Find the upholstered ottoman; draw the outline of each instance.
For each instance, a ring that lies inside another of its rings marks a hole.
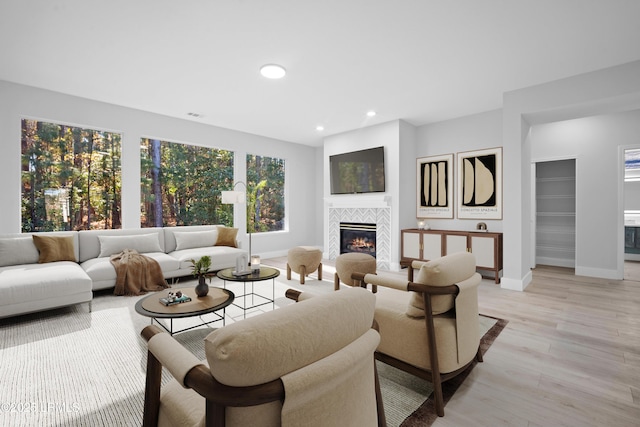
[[[291,281],[291,271],[298,273],[300,277],[300,284],[305,284],[305,276],[318,270],[318,280],[322,280],[322,252],[318,248],[307,246],[299,246],[293,248],[288,251],[287,262],[287,279]]]
[[[336,259],[335,266],[336,272],[334,276],[334,289],[338,291],[340,284],[340,280],[349,286],[360,286],[360,283],[356,283],[351,277],[353,273],[376,273],[376,259],[372,256],[367,254],[353,252],[339,255]],[[377,292],[377,286],[373,284],[372,289],[373,293]]]

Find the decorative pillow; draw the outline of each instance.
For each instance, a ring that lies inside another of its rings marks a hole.
[[[39,258],[39,254],[31,235],[22,237],[0,238],[0,267],[25,264],[33,264],[38,263]]]
[[[39,263],[46,263],[58,261],[76,261],[74,247],[74,240],[73,236],[46,236],[34,234],[32,237],[35,245],[39,252]]]
[[[218,237],[218,230],[210,230],[212,231],[188,232],[173,232],[176,242],[176,250],[213,246],[216,244]]]
[[[215,246],[224,246],[237,247],[236,240],[238,230],[237,228],[223,227],[218,227],[218,237]]]
[[[152,233],[150,234],[144,234],[120,236],[98,236],[100,243],[100,252],[99,257],[107,257],[121,252],[125,249],[133,249],[140,253],[159,252],[163,252],[160,246],[159,237],[157,233]]]
[[[461,282],[472,276],[475,272],[475,259],[474,255],[465,252],[461,252],[433,260],[425,264],[421,267],[415,280],[416,283],[427,284],[433,286],[447,286]],[[431,297],[433,315],[444,313],[453,308],[455,303],[455,299],[453,295],[437,295]],[[421,294],[416,292],[411,292],[411,296],[408,307],[406,312],[407,316],[412,317],[420,318],[425,316],[424,309],[424,302]]]

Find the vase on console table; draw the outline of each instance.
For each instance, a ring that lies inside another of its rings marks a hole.
[[[209,287],[206,282],[206,276],[202,275],[198,277],[198,283],[195,288],[195,291],[198,298],[203,297],[207,295],[209,291]]]

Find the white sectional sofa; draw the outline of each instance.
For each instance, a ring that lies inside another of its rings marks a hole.
[[[158,261],[166,280],[191,275],[191,260],[208,254],[212,259],[212,271],[235,266],[236,257],[247,252],[235,246],[219,245],[223,235],[227,241],[222,243],[238,245],[235,237],[229,243],[229,229],[223,226],[210,225],[206,226],[195,226],[115,230],[96,230],[61,232],[36,233],[41,236],[72,237],[74,260],[39,263],[40,253],[35,245],[31,234],[0,235],[0,318],[86,302],[91,303],[93,291],[115,287],[116,273],[109,259],[111,255],[126,249],[134,249]]]

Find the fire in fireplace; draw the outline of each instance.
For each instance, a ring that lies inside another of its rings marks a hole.
[[[376,224],[358,223],[352,223],[340,222],[340,254],[345,253],[354,252],[365,253],[376,257]]]

